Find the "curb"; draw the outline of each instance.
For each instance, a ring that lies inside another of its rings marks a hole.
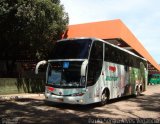
[[[44,96],[44,94],[13,94],[11,95],[0,95],[0,100],[15,100],[24,98],[28,98],[39,97]]]

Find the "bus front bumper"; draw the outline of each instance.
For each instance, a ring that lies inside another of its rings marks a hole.
[[[77,104],[87,104],[84,99],[84,96],[59,96],[48,93],[45,93],[45,100],[58,103],[62,103]]]

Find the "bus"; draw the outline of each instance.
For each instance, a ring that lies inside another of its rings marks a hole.
[[[160,74],[153,74],[149,76],[149,84],[153,85],[158,84],[160,84]]]
[[[106,41],[100,39],[94,38],[74,38],[72,39],[63,39],[56,42],[54,48],[52,55],[50,59],[46,61],[47,60],[40,61],[36,66],[35,73],[38,73],[38,69],[40,65],[47,64],[46,75],[45,93],[45,97],[46,101],[50,101],[58,103],[83,104],[99,103],[104,106],[108,101],[108,100],[130,95],[138,95],[146,90],[147,78],[147,61],[144,59],[129,51],[112,44],[111,44]]]

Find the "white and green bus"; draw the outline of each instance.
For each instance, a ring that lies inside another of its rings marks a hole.
[[[77,38],[73,39],[66,39],[60,40],[56,42],[54,50],[50,59],[46,61],[41,61],[37,64],[35,72],[38,73],[38,69],[40,65],[47,64],[46,76],[45,97],[46,100],[49,101],[61,103],[78,104],[89,104],[98,102],[102,105],[105,105],[108,100],[129,95],[134,95],[132,94],[138,95],[142,92],[146,90],[147,78],[147,61],[144,59],[129,51],[114,45],[102,40],[94,38]]]

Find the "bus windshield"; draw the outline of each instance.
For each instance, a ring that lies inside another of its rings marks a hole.
[[[73,40],[67,40],[56,42],[53,52],[51,56],[51,59],[86,59],[88,58],[88,54],[92,40],[90,39],[75,39]]]
[[[79,88],[85,87],[85,82],[83,82],[81,77],[80,74],[80,70],[82,63],[82,61],[59,61],[57,62],[53,62],[49,63],[48,68],[48,73],[47,84],[50,85],[54,86],[55,87],[81,87]]]

